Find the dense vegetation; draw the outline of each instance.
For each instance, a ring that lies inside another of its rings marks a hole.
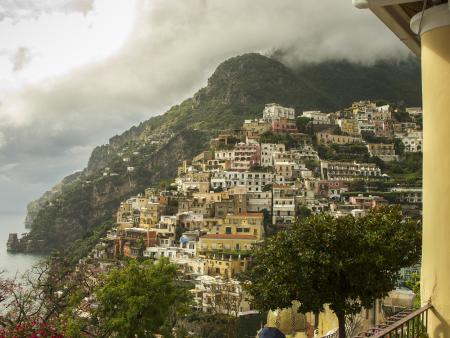
[[[363,307],[369,308],[376,299],[382,299],[396,286],[401,268],[415,265],[420,258],[421,246],[421,230],[419,224],[404,218],[399,207],[384,207],[373,211],[363,218],[355,218],[351,215],[337,218],[326,214],[322,214],[300,219],[294,226],[273,236],[255,250],[253,259],[254,265],[249,274],[250,283],[245,284],[257,308],[267,310],[291,307],[293,301],[299,301],[299,311],[303,313],[324,311],[324,306],[328,306],[337,316],[339,323],[339,338],[345,338],[345,316],[360,313]]]
[[[422,182],[422,174],[423,158],[422,153],[407,153],[402,157],[400,161],[384,162],[380,163],[380,168],[398,183],[403,183],[408,185],[417,186],[421,186]]]
[[[342,161],[353,161],[368,162],[372,162],[372,159],[369,153],[366,145],[361,143],[357,143],[353,144],[332,144],[328,146],[324,145],[318,145],[318,154],[320,158],[325,160]]]
[[[120,201],[153,185],[157,185],[160,180],[174,177],[177,166],[182,160],[190,159],[199,152],[207,148],[209,139],[221,131],[240,127],[244,119],[260,116],[265,104],[271,102],[293,107],[300,111],[308,109],[331,111],[350,105],[353,100],[385,98],[392,102],[404,101],[408,105],[420,105],[419,64],[414,59],[401,62],[381,61],[370,66],[340,61],[304,65],[294,70],[273,59],[257,54],[245,54],[223,62],[209,79],[206,87],[201,89],[192,97],[173,107],[166,113],[152,118],[110,139],[109,144],[97,147],[93,152],[85,170],[70,177],[57,186],[56,193],[47,193],[45,197],[30,205],[30,214],[28,220],[32,228],[30,238],[33,244],[28,247],[28,251],[38,251],[69,248],[77,239],[90,239],[98,225],[110,223]],[[306,128],[305,122],[301,119],[297,122],[302,128]],[[127,167],[134,167],[131,172]]]
[[[332,60],[325,62],[310,64],[304,64],[296,69],[296,73],[308,87],[314,90],[304,103],[305,107],[315,108],[314,102],[320,98],[322,109],[332,111],[345,107],[355,100],[366,99],[377,101],[381,104],[386,102],[395,103],[398,107],[409,106],[421,106],[420,77],[417,59],[411,57],[403,61],[393,60],[379,60],[371,64],[354,63],[342,60]]]
[[[94,318],[101,318],[93,323],[102,334],[96,336],[141,337],[154,337],[155,333],[159,332],[165,322],[179,311],[183,311],[185,305],[189,300],[189,295],[186,289],[180,286],[176,281],[177,267],[163,259],[154,264],[153,260],[141,263],[131,260],[125,268],[115,269],[108,273],[103,284],[95,292],[97,300],[99,304]]]

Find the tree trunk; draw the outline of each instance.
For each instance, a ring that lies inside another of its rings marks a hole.
[[[336,314],[337,318],[338,318],[339,327],[338,332],[339,330],[339,338],[346,338],[345,321],[345,314],[341,312],[337,313]]]

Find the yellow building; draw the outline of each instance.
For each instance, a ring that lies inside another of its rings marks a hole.
[[[209,173],[199,172],[188,172],[187,174],[180,176],[176,178],[175,182],[180,192],[197,191],[201,193],[208,193],[210,190],[210,182],[209,184],[210,175]]]
[[[216,192],[198,193],[194,193],[192,194],[193,198],[203,199],[207,202],[205,203],[210,203],[219,202],[225,199],[229,199],[231,194],[227,191],[223,191],[225,192],[220,192],[214,193]]]
[[[179,176],[187,174],[189,166],[189,164],[185,159],[179,167],[178,165],[177,172],[177,176]]]
[[[164,206],[159,203],[156,203],[148,202],[145,207],[141,208],[141,210],[139,220],[139,227],[142,228],[151,228],[155,226],[160,220],[161,215],[164,208]]]
[[[341,135],[337,135],[325,132],[318,132],[320,133],[316,133],[316,140],[318,144],[346,144],[361,143],[362,141],[363,140],[359,137]]]
[[[245,121],[242,127],[242,132],[245,137],[248,138],[252,139],[259,138],[262,134],[271,130],[271,124],[265,121],[261,120],[245,120]]]
[[[241,213],[239,214],[230,214],[225,217],[216,227],[214,227],[210,233],[215,234],[252,235],[258,240],[264,239],[263,214],[261,213]]]
[[[199,238],[198,253],[201,254],[204,252],[213,251],[247,251],[251,250],[254,244],[258,241],[256,236],[252,235],[236,234],[208,234],[203,236]]]
[[[117,213],[116,222],[119,227],[122,225],[126,227],[128,227],[132,226],[133,222],[133,213],[132,204],[129,202],[122,202],[119,207]]]
[[[238,274],[247,271],[250,261],[249,257],[238,254],[230,253],[207,253],[204,257],[207,263],[207,274],[211,276],[218,275],[229,279],[234,277]]]
[[[349,135],[354,136],[358,136],[359,134],[359,128],[358,121],[355,119],[343,119],[339,121],[339,124],[342,131],[343,132]]]
[[[377,143],[368,143],[367,146],[370,155],[373,156],[379,157],[381,160],[385,161],[389,161],[398,160],[398,156],[395,153],[395,146],[393,143],[389,144]]]

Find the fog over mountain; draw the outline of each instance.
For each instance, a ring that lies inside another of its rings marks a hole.
[[[6,79],[0,89],[0,212],[24,210],[27,202],[35,198],[67,174],[85,166],[90,152],[95,145],[107,142],[108,137],[156,114],[189,96],[206,83],[206,79],[219,63],[229,57],[249,52],[272,53],[281,49],[282,61],[291,66],[306,62],[342,59],[369,64],[380,58],[403,58],[410,55],[399,41],[369,12],[354,9],[350,0],[279,0],[155,0],[117,1],[134,15],[116,13],[106,21],[101,21],[101,12],[115,6],[117,0],[60,0],[35,2],[30,0],[10,1],[0,3],[0,47],[0,62],[0,68]],[[36,44],[17,46],[10,42],[20,35],[33,36],[33,24],[48,30],[36,37]],[[67,62],[67,69],[57,68],[59,59],[63,63],[72,58],[88,61],[81,64]],[[42,38],[61,28],[58,40],[49,42]],[[70,50],[70,40],[76,40],[84,33],[78,49]],[[48,73],[43,72],[39,65],[47,56]],[[90,59],[83,54],[94,51],[97,47],[101,51]],[[128,23],[119,22],[126,17],[133,24],[127,31]],[[109,48],[101,43],[114,44],[119,41],[119,45]],[[71,23],[69,27],[62,25],[66,20]],[[47,55],[43,52],[46,48],[52,49]]]

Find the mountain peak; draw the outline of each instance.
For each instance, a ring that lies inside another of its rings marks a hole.
[[[212,75],[208,80],[208,85],[197,93],[194,97],[194,103],[197,106],[211,98],[220,99],[224,104],[233,105],[241,105],[241,108],[250,109],[255,105],[261,106],[261,101],[276,101],[288,105],[292,105],[295,101],[291,95],[294,91],[299,89],[295,74],[283,64],[275,60],[257,53],[248,53],[228,59],[220,64]]]

